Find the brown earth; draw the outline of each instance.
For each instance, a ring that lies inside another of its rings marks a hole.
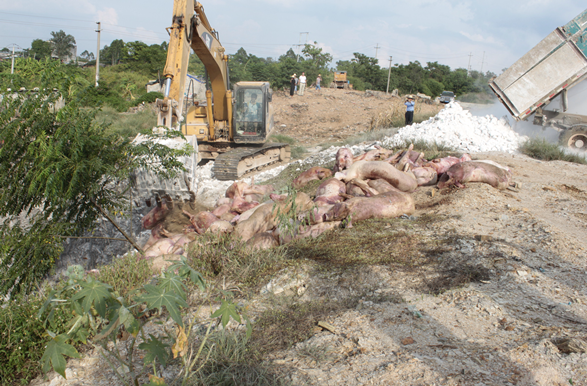
[[[298,325],[308,325],[307,340],[273,352],[265,360],[294,385],[514,385],[518,386],[587,385],[587,208],[587,166],[558,161],[543,162],[519,154],[491,153],[472,155],[477,159],[490,159],[510,167],[520,188],[500,191],[484,184],[470,184],[464,189],[419,188],[414,194],[418,209],[413,218],[364,222],[351,229],[340,229],[324,234],[320,239],[296,246],[301,263],[278,273],[259,285],[261,289],[251,298],[244,299],[256,320],[262,320],[262,311],[288,303],[291,307],[308,302],[321,302],[329,308]],[[402,100],[380,99],[351,91],[325,90],[320,94],[311,91],[304,97],[275,96],[279,132],[295,138],[307,146],[344,138],[369,129],[369,120],[387,109],[402,107]],[[69,380],[61,382],[54,373],[50,374],[51,385],[117,385],[113,373],[95,351],[87,354],[86,359],[68,361]],[[331,260],[325,246],[335,247],[337,242],[354,253]],[[38,379],[33,385],[50,385]]]
[[[272,103],[275,115],[275,134],[282,134],[296,139],[299,145],[309,147],[321,144],[339,142],[351,137],[379,128],[387,128],[391,126],[402,127],[405,121],[404,115],[405,111],[404,98],[394,97],[381,92],[366,92],[350,90],[324,88],[320,91],[308,89],[303,96],[295,95],[291,97],[286,92],[275,92]],[[417,101],[414,114],[416,122],[426,119],[437,114],[444,106]]]

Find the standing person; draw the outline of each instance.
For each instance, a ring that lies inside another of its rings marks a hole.
[[[321,91],[321,85],[320,87],[321,81],[322,79],[320,73],[316,79],[316,90]]]
[[[294,95],[296,85],[296,81],[295,76],[297,74],[293,74],[291,77],[290,82],[290,97],[293,97]]]
[[[415,104],[414,99],[412,95],[408,95],[407,99],[405,103],[405,104],[407,108],[405,115],[405,122],[406,126],[411,125],[412,125],[413,121],[414,109]]]
[[[300,88],[299,95],[303,97],[304,93],[306,85],[306,79],[305,72],[303,72],[299,79]]]

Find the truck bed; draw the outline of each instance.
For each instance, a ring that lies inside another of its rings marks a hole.
[[[556,29],[498,77],[492,80],[489,85],[500,100],[516,120],[524,119],[530,115],[538,108],[548,103],[562,91],[570,88],[582,81],[587,75],[587,10],[566,25]]]

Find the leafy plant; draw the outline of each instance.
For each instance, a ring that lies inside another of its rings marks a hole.
[[[47,300],[39,312],[39,316],[48,311],[47,321],[52,322],[56,310],[66,309],[71,316],[68,325],[69,329],[66,333],[58,334],[52,331],[47,331],[51,338],[41,360],[44,372],[52,368],[65,378],[66,356],[75,357],[79,355],[73,344],[89,342],[102,348],[101,354],[110,365],[121,382],[126,385],[137,385],[141,370],[134,367],[133,356],[137,349],[145,351],[144,366],[152,366],[153,372],[151,382],[155,381],[164,384],[157,368],[165,368],[172,354],[175,359],[179,357],[183,365],[182,374],[184,384],[194,373],[194,366],[199,360],[202,349],[214,325],[218,324],[226,327],[232,318],[238,323],[242,322],[238,307],[228,300],[229,293],[224,299],[217,299],[223,303],[210,317],[218,323],[210,322],[199,349],[191,350],[185,347],[196,318],[194,316],[186,329],[180,308],[187,307],[186,279],[204,290],[205,286],[202,276],[187,265],[187,260],[184,258],[164,271],[153,283],[143,285],[139,294],[130,301],[116,296],[111,287],[90,277],[81,280],[76,279],[73,284],[51,292]],[[176,333],[166,332],[158,336],[151,334],[147,337],[144,331],[145,325],[161,314],[164,309],[176,325]],[[118,350],[117,343],[126,342],[127,354],[124,358]],[[115,370],[121,365],[128,369],[128,375],[120,374]],[[251,330],[250,324],[247,320],[248,336]]]
[[[62,94],[44,89],[29,97],[22,95],[3,99],[0,103],[0,142],[4,144],[0,149],[0,179],[2,186],[0,193],[0,215],[8,218],[7,224],[22,214],[26,214],[34,222],[23,241],[26,247],[22,252],[16,249],[23,244],[16,237],[14,242],[2,250],[1,258],[5,269],[9,271],[7,279],[3,279],[2,289],[6,290],[17,284],[22,287],[20,275],[30,276],[24,267],[39,264],[39,259],[25,261],[26,257],[43,255],[44,267],[48,267],[58,245],[52,244],[50,256],[38,250],[47,242],[33,240],[55,240],[51,236],[69,236],[80,233],[92,227],[97,219],[103,216],[113,223],[139,252],[141,248],[121,229],[110,214],[126,206],[128,198],[125,193],[129,186],[127,182],[131,172],[137,169],[145,169],[168,178],[184,168],[178,157],[189,153],[189,149],[172,149],[156,141],[157,137],[150,135],[143,136],[144,141],[139,143],[106,131],[106,127],[94,123],[95,112],[82,109],[74,102],[67,103],[58,111],[53,107]],[[180,132],[170,131],[164,137],[182,136]],[[7,226],[2,233],[20,232]],[[13,260],[17,262],[16,266],[9,263]],[[36,266],[32,271],[38,273]],[[51,235],[51,228],[56,232]]]
[[[0,309],[0,377],[2,384],[25,383],[38,375],[41,370],[40,361],[44,348],[51,338],[44,333],[45,329],[43,322],[37,315],[44,302],[44,291],[40,290],[37,294],[30,296],[19,294],[15,295],[12,299],[4,303]],[[51,328],[56,334],[62,334],[68,330],[67,323],[71,316],[65,309],[59,309],[54,312]]]
[[[116,296],[120,296],[128,300],[133,294],[153,277],[153,273],[150,266],[150,262],[146,259],[141,258],[140,255],[129,253],[123,257],[115,260],[110,264],[99,267],[95,278],[100,281],[111,286]]]

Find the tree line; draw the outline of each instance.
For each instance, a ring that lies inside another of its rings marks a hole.
[[[455,92],[458,96],[469,93],[491,94],[486,82],[496,74],[490,72],[482,73],[461,68],[453,69],[436,61],[423,64],[417,61],[406,64],[397,64],[389,68],[381,67],[377,59],[358,52],[354,53],[351,59],[338,61],[332,66],[333,57],[314,42],[304,46],[299,55],[291,49],[276,59],[269,57],[265,58],[254,55],[241,48],[229,57],[229,69],[231,81],[269,81],[274,89],[288,89],[291,75],[305,72],[310,86],[320,73],[323,79],[322,86],[327,88],[333,79],[334,71],[346,71],[348,79],[354,89],[386,91],[389,83],[389,90],[398,89],[401,94],[422,93],[434,97],[446,90]],[[168,46],[167,42],[149,45],[140,41],[128,42],[118,39],[100,49],[101,65],[106,67],[100,72],[100,83],[98,88],[88,89],[85,103],[92,105],[104,103],[123,111],[146,94],[145,84],[150,80],[160,78],[165,65]],[[10,65],[7,61],[0,63],[0,88],[38,87],[46,66],[68,74],[74,80],[70,87],[83,87],[93,85],[95,76],[95,57],[93,53],[85,51],[78,57],[78,63],[60,66],[45,64],[53,57],[63,58],[69,55],[76,39],[62,31],[51,32],[52,38],[47,41],[35,39],[22,57],[17,59],[14,76],[10,74]],[[204,66],[196,55],[191,55],[188,70],[189,74],[205,76]],[[86,67],[78,66],[83,62]]]

